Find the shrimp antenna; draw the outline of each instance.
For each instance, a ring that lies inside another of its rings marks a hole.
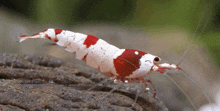
[[[190,48],[192,45],[193,40],[194,40],[196,33],[198,30],[199,25],[201,24],[201,18],[200,16],[199,23],[198,21],[197,26],[192,38],[192,41],[191,39],[190,44],[185,51],[181,59],[177,65],[177,66],[181,64],[184,59],[184,58],[186,54],[190,49]],[[209,98],[207,93],[205,92],[201,86],[197,84],[195,80],[188,75],[183,69],[180,70],[183,72],[184,76],[185,76],[191,80],[202,92],[209,103],[211,103],[211,102],[210,98]],[[197,110],[195,106],[187,94],[174,80],[167,74],[166,74],[171,81],[180,89],[189,101],[194,109]],[[210,18],[210,16],[209,16],[203,28],[202,29],[202,30],[199,36],[197,37],[200,38],[204,31],[204,30],[207,26],[208,22]]]
[[[191,104],[194,110],[195,109],[196,110],[197,109],[194,104],[191,100],[189,96],[187,94],[175,81],[167,74],[166,74],[169,79],[178,87],[189,101]]]
[[[201,87],[197,84],[195,80],[188,75],[187,74],[184,70],[182,70],[183,74],[191,80],[192,82],[196,84],[196,86],[200,88],[200,89],[203,93],[205,97],[208,101],[210,104],[211,102],[211,101],[208,96],[206,92],[201,88],[203,87]]]
[[[211,101],[208,96],[208,95],[203,89],[203,88],[198,85],[195,80],[188,75],[187,74],[182,68],[181,70],[185,76],[191,80],[195,85],[196,83],[196,85],[203,93],[208,102],[211,103]],[[168,74],[166,74],[169,79],[180,89],[189,101],[194,109],[196,110],[196,108],[191,100],[184,90],[171,78]]]
[[[192,38],[189,45],[185,51],[181,59],[177,65],[177,66],[181,64],[186,54],[190,48],[192,44],[193,40],[194,39],[198,29],[199,25],[201,21],[201,17],[200,16],[199,23],[198,21],[197,26]],[[204,30],[206,27],[208,23],[210,16],[209,17],[206,22],[206,23],[202,29],[202,30],[198,38],[200,38],[204,31]]]

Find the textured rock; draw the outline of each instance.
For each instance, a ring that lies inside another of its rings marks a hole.
[[[133,111],[131,110],[140,111],[148,111],[167,110],[161,101],[157,98],[152,98],[152,94],[142,92],[133,108],[131,108],[134,99],[137,92],[142,90],[143,88],[141,84],[116,84],[111,82],[111,84],[107,84],[108,82],[101,84],[89,92],[88,89],[101,81],[106,78],[104,75],[96,71],[92,71],[82,66],[78,66],[73,63],[68,63],[56,58],[40,55],[20,55],[16,54],[0,53],[0,106],[1,110],[10,110],[22,111],[26,110],[43,111],[48,109],[53,110],[66,111],[64,110],[89,111],[97,110],[102,111]],[[112,88],[116,88],[117,86],[117,90],[109,94],[109,92]]]

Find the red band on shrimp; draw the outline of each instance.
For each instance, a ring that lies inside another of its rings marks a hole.
[[[39,35],[39,33],[35,33],[37,34],[30,35],[32,36]]]
[[[59,42],[58,41],[56,37],[52,39],[51,40],[51,36],[50,38],[46,33],[45,38],[46,38],[55,42]]]
[[[57,29],[55,29],[55,33],[56,35],[61,33],[63,30]]]
[[[22,37],[28,37],[28,35],[21,35],[23,36],[19,36]]]
[[[139,61],[141,57],[145,54],[147,53],[135,50],[130,49],[126,49],[122,54],[115,59],[114,60],[113,62],[117,73],[122,77],[128,76],[134,72],[136,70],[140,68],[140,61]]]
[[[32,36],[39,35],[39,33],[35,33],[37,34],[30,35]],[[45,30],[41,32],[46,32],[48,30]]]
[[[45,38],[46,38],[50,40],[51,40],[51,36],[50,38],[46,33]]]
[[[81,59],[86,62],[86,58],[88,54],[88,53]]]
[[[96,44],[96,43],[98,40],[99,39],[91,35],[88,35],[83,44],[87,46],[85,47],[88,48],[92,45]]]

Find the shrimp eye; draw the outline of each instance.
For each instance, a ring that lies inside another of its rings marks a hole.
[[[158,62],[160,60],[159,57],[155,57],[154,60],[156,62]]]

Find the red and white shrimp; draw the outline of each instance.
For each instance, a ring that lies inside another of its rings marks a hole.
[[[86,62],[86,64],[95,69],[98,69],[104,73],[109,73],[111,77],[109,78],[113,78],[116,82],[128,82],[137,81],[141,83],[145,83],[148,82],[152,84],[150,80],[145,80],[144,78],[149,72],[154,71],[159,72],[163,74],[165,70],[169,70],[176,69],[180,70],[182,69],[177,66],[179,65],[171,64],[167,63],[159,64],[158,63],[161,59],[157,56],[151,54],[136,50],[130,49],[120,49],[117,47],[110,44],[103,40],[98,38],[91,35],[87,35],[66,30],[54,29],[51,28],[36,34],[30,36],[24,35],[20,36],[19,41],[21,42],[27,39],[32,38],[46,38],[56,42],[57,45],[64,47],[66,47],[66,51],[76,54],[76,58],[82,60]],[[156,91],[154,88],[154,98],[156,95]]]

